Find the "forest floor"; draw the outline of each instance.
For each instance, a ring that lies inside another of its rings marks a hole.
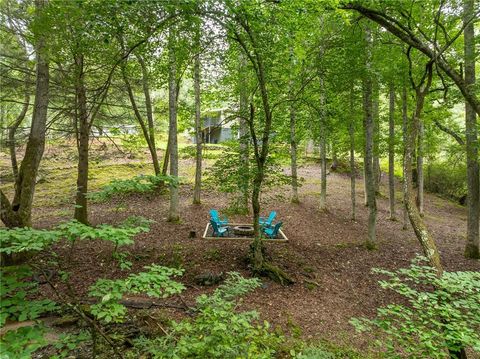
[[[339,346],[347,346],[367,351],[372,337],[356,335],[349,321],[352,317],[373,316],[377,308],[388,304],[396,299],[395,295],[380,288],[378,284],[379,276],[370,273],[372,268],[396,269],[408,266],[411,259],[422,251],[410,226],[407,230],[402,230],[401,194],[397,192],[397,221],[388,220],[388,198],[382,195],[378,200],[378,216],[377,227],[378,249],[373,251],[365,249],[364,244],[367,233],[367,210],[363,204],[363,179],[357,179],[357,220],[351,221],[350,179],[346,174],[332,173],[328,175],[327,211],[319,211],[320,170],[317,164],[306,164],[299,169],[299,175],[305,179],[299,191],[300,204],[289,203],[290,188],[286,186],[262,193],[262,214],[267,215],[272,210],[278,211],[277,219],[283,221],[283,231],[290,240],[285,243],[267,242],[267,251],[273,262],[290,274],[296,283],[285,287],[263,278],[263,286],[245,298],[239,309],[255,309],[260,312],[261,317],[291,336],[310,341],[326,340]],[[108,223],[115,224],[132,215],[142,216],[154,220],[150,232],[138,235],[134,244],[128,248],[129,258],[133,263],[132,272],[139,272],[143,266],[153,263],[184,268],[186,273],[180,280],[188,289],[182,294],[184,302],[193,305],[198,294],[212,291],[214,287],[204,287],[197,284],[196,277],[203,274],[237,271],[247,276],[249,272],[245,259],[249,249],[249,241],[205,240],[201,238],[209,218],[208,209],[215,208],[224,215],[230,202],[230,197],[209,189],[202,192],[202,205],[192,205],[193,187],[188,183],[180,186],[180,203],[181,223],[175,224],[166,221],[169,203],[167,194],[136,195],[113,199],[106,203],[91,203],[89,213],[92,224]],[[446,270],[480,270],[480,261],[466,260],[463,255],[466,227],[466,209],[450,201],[426,193],[425,200],[425,219],[437,243]],[[121,278],[127,275],[111,258],[112,244],[103,242],[78,241],[75,246],[73,257],[69,258],[69,247],[65,244],[58,244],[55,249],[62,266],[71,273],[71,281],[78,298],[87,298],[88,287],[100,278]],[[64,203],[50,206],[42,202],[34,207],[34,221],[36,227],[47,228],[69,218],[73,210],[72,205]],[[194,164],[192,159],[183,159],[180,164],[185,176],[189,175]],[[251,222],[251,216],[231,215],[229,221],[239,223]],[[181,317],[181,311],[158,309],[163,315]],[[41,285],[41,293],[47,296],[53,295],[46,285]],[[40,256],[46,262],[49,258],[49,252]],[[191,231],[196,231],[196,238],[188,238]],[[59,186],[63,186],[62,180],[52,179]],[[140,174],[133,163],[129,168]],[[381,194],[388,190],[382,187]]]

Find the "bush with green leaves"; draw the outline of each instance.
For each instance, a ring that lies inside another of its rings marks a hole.
[[[218,287],[212,295],[203,294],[197,298],[197,312],[194,319],[177,322],[172,322],[171,331],[165,336],[152,339],[142,338],[136,341],[136,351],[134,355],[141,355],[148,354],[155,358],[220,358],[224,359],[233,358],[273,358],[277,348],[282,340],[280,336],[271,332],[268,322],[260,322],[258,314],[254,311],[244,312],[236,312],[237,298],[244,295],[261,285],[257,278],[249,279],[244,278],[237,273],[230,273],[225,283]]]
[[[351,323],[360,331],[372,331],[379,335],[378,345],[386,351],[390,358],[399,358],[406,355],[417,358],[449,358],[448,350],[457,351],[465,347],[470,347],[476,352],[480,352],[480,272],[444,272],[442,276],[438,277],[434,269],[424,264],[427,260],[421,256],[413,260],[409,268],[402,269],[392,272],[375,268],[373,272],[387,276],[388,280],[383,280],[379,282],[382,288],[393,290],[405,298],[409,305],[397,304],[392,304],[377,310],[377,317],[371,320],[366,318],[352,319]]]
[[[17,321],[19,322],[38,319],[44,313],[54,311],[58,309],[57,305],[52,301],[48,300],[33,300],[29,297],[34,294],[38,289],[38,283],[31,280],[33,274],[29,268],[25,266],[9,266],[0,268],[0,327],[4,327],[7,321]],[[44,330],[43,326],[37,323],[16,329],[7,331],[0,339],[0,358],[30,358],[32,353],[47,344],[44,338]]]
[[[226,193],[242,193],[246,187],[250,197],[253,186],[253,181],[257,168],[255,160],[251,155],[247,168],[241,160],[239,143],[229,143],[218,159],[212,166],[206,169],[204,184]],[[280,164],[280,156],[275,155],[275,151],[271,151],[270,156],[268,157],[264,171],[265,177],[262,185],[264,189],[273,188],[278,186],[291,184],[291,177],[285,174]]]
[[[98,298],[99,302],[91,306],[91,313],[98,319],[107,323],[114,322],[118,323],[124,320],[127,310],[125,306],[119,302],[126,293],[135,294],[144,294],[154,298],[165,298],[181,292],[186,288],[182,284],[171,279],[183,275],[183,270],[155,265],[145,267],[148,271],[136,274],[132,274],[125,279],[112,280],[108,279],[100,279],[94,285],[90,287],[89,295]]]
[[[91,200],[100,202],[105,201],[115,196],[124,195],[130,195],[136,193],[149,193],[154,191],[160,184],[165,183],[175,186],[178,186],[178,178],[166,175],[165,176],[161,175],[156,176],[152,175],[140,175],[129,179],[121,180],[115,179],[104,186],[97,192],[91,192],[86,196]]]
[[[61,235],[61,232],[57,230],[40,230],[27,227],[15,228],[11,229],[3,228],[0,229],[0,253],[9,254],[36,251],[40,251],[48,247],[59,239]]]
[[[465,162],[454,162],[453,164],[450,162],[434,162],[427,165],[425,172],[425,189],[430,192],[439,194],[444,197],[458,201],[465,205],[465,201],[467,193],[466,168]]]

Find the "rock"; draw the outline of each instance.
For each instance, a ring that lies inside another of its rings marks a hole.
[[[210,286],[218,284],[224,280],[225,276],[223,272],[216,274],[210,272],[206,272],[198,275],[194,278],[194,280],[197,285],[206,286]]]

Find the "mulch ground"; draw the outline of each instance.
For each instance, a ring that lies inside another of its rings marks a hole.
[[[301,337],[308,340],[321,338],[344,344],[365,348],[369,338],[356,336],[353,328],[348,322],[351,317],[373,316],[377,307],[383,306],[395,299],[394,294],[381,290],[377,283],[379,277],[370,273],[376,267],[391,269],[406,267],[421,249],[411,228],[402,231],[402,221],[388,220],[388,199],[380,197],[378,201],[377,250],[369,251],[363,246],[367,233],[367,210],[363,204],[363,180],[357,180],[357,221],[350,220],[350,184],[348,176],[333,173],[328,176],[328,211],[319,211],[320,172],[318,166],[310,165],[300,169],[298,174],[307,180],[300,190],[300,204],[289,203],[289,187],[276,188],[263,196],[262,214],[267,216],[270,210],[278,211],[277,219],[283,221],[283,230],[289,239],[287,243],[266,243],[268,253],[273,262],[289,273],[296,282],[292,286],[283,287],[267,279],[263,280],[263,286],[244,299],[241,309],[257,309],[263,318],[289,332],[300,327]],[[192,205],[192,189],[185,185],[180,188],[180,202],[181,224],[174,224],[166,221],[168,210],[168,195],[133,196],[90,206],[90,218],[93,224],[108,223],[115,224],[132,215],[139,215],[155,220],[149,232],[138,236],[129,250],[133,259],[133,273],[152,263],[183,267],[186,273],[180,280],[188,286],[183,295],[185,302],[192,304],[200,293],[212,291],[214,287],[199,287],[194,279],[200,274],[236,271],[248,276],[249,272],[245,259],[249,249],[248,241],[207,241],[200,238],[209,219],[208,209],[217,208],[222,215],[228,205],[228,197],[215,191],[203,191],[201,205]],[[426,194],[425,202],[426,221],[436,240],[446,270],[480,270],[480,262],[463,258],[466,227],[466,209],[436,196]],[[59,244],[56,249],[63,266],[72,273],[71,280],[79,298],[87,297],[88,287],[99,278],[120,278],[126,276],[111,259],[111,244],[102,242],[78,241],[76,245],[73,257],[68,259],[68,247]],[[250,216],[228,216],[232,223],[251,223]],[[59,222],[58,218],[42,219],[40,227],[47,227]],[[41,285],[43,294],[51,295],[47,285]],[[191,231],[197,232],[197,238],[188,238]],[[402,218],[400,202],[397,207],[398,217]],[[44,213],[47,209],[34,209]]]

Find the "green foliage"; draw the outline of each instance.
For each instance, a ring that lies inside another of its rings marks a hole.
[[[229,143],[226,148],[212,166],[205,171],[205,178],[204,183],[221,191],[227,193],[240,193],[245,185],[251,190],[253,181],[257,167],[254,158],[250,158],[248,168],[245,167],[241,159],[240,148],[237,143]],[[290,177],[284,173],[280,165],[281,157],[278,153],[272,151],[268,159],[264,170],[265,176],[262,188],[266,189],[289,184],[291,181]]]
[[[125,279],[112,280],[106,279],[100,279],[90,288],[89,295],[93,297],[99,298],[100,302],[91,306],[91,313],[98,319],[107,323],[114,322],[118,323],[123,321],[127,310],[120,302],[124,294],[128,293],[135,294],[145,294],[151,297],[158,298],[165,298],[172,295],[177,294],[185,289],[183,285],[170,278],[184,274],[182,270],[154,265],[144,267],[149,271],[136,274],[132,274]]]
[[[410,267],[393,272],[377,269],[373,272],[388,276],[388,280],[379,281],[382,288],[390,289],[404,297],[409,305],[392,304],[377,310],[377,317],[372,320],[364,318],[351,320],[352,324],[360,331],[374,331],[381,335],[382,340],[376,341],[378,345],[384,348],[391,358],[401,358],[403,353],[419,358],[449,358],[448,349],[457,351],[464,347],[471,347],[475,352],[480,352],[480,272],[444,272],[441,277],[437,277],[435,270],[430,267],[421,265],[425,258],[417,258],[412,263]]]
[[[59,359],[69,357],[71,352],[79,347],[83,343],[91,339],[91,334],[83,330],[77,333],[62,334],[54,345],[55,349],[60,352],[59,353],[50,357],[50,359]]]
[[[282,338],[270,332],[268,322],[259,323],[259,316],[255,311],[237,313],[235,309],[237,305],[235,299],[257,288],[260,284],[259,279],[245,279],[237,273],[229,273],[227,280],[210,296],[204,294],[197,298],[198,312],[195,319],[172,323],[171,331],[167,336],[153,339],[142,338],[136,341],[136,349],[143,353],[148,353],[155,358],[268,358],[273,358]]]
[[[89,193],[88,198],[94,201],[105,201],[117,195],[129,195],[135,193],[146,193],[153,192],[161,183],[168,183],[169,185],[178,186],[178,178],[166,175],[166,176],[161,175],[157,176],[151,175],[141,175],[131,178],[133,179],[120,180],[114,179],[108,184],[102,187],[100,191]]]
[[[37,283],[26,279],[32,276],[31,270],[25,266],[9,266],[0,268],[0,295],[1,299],[0,316],[0,326],[4,326],[7,320],[23,321],[28,320],[33,320],[39,317],[42,313],[52,311],[56,309],[55,303],[49,300],[31,300],[27,297],[37,291]]]
[[[55,230],[40,230],[27,227],[21,228],[6,229],[4,228],[0,229],[0,253],[8,254],[33,251],[41,251],[59,239],[60,232]]]
[[[425,189],[430,192],[437,193],[452,200],[460,201],[465,199],[467,194],[466,167],[464,163],[455,163],[455,165],[445,162],[430,163],[426,168]]]
[[[19,322],[29,320],[34,320],[44,313],[57,310],[57,305],[53,302],[49,300],[33,300],[28,297],[37,291],[37,283],[28,280],[32,275],[31,270],[25,266],[10,266],[0,268],[0,327],[4,326],[7,320]],[[37,325],[30,325],[13,330],[9,330],[1,337],[0,344],[0,358],[30,358],[33,352],[47,344],[43,337],[44,331],[44,327]]]
[[[22,327],[16,330],[11,330],[1,337],[0,342],[0,358],[5,359],[13,358],[18,359],[30,359],[35,351],[49,344],[44,337],[45,331],[44,327],[36,325],[34,326],[30,326]]]

